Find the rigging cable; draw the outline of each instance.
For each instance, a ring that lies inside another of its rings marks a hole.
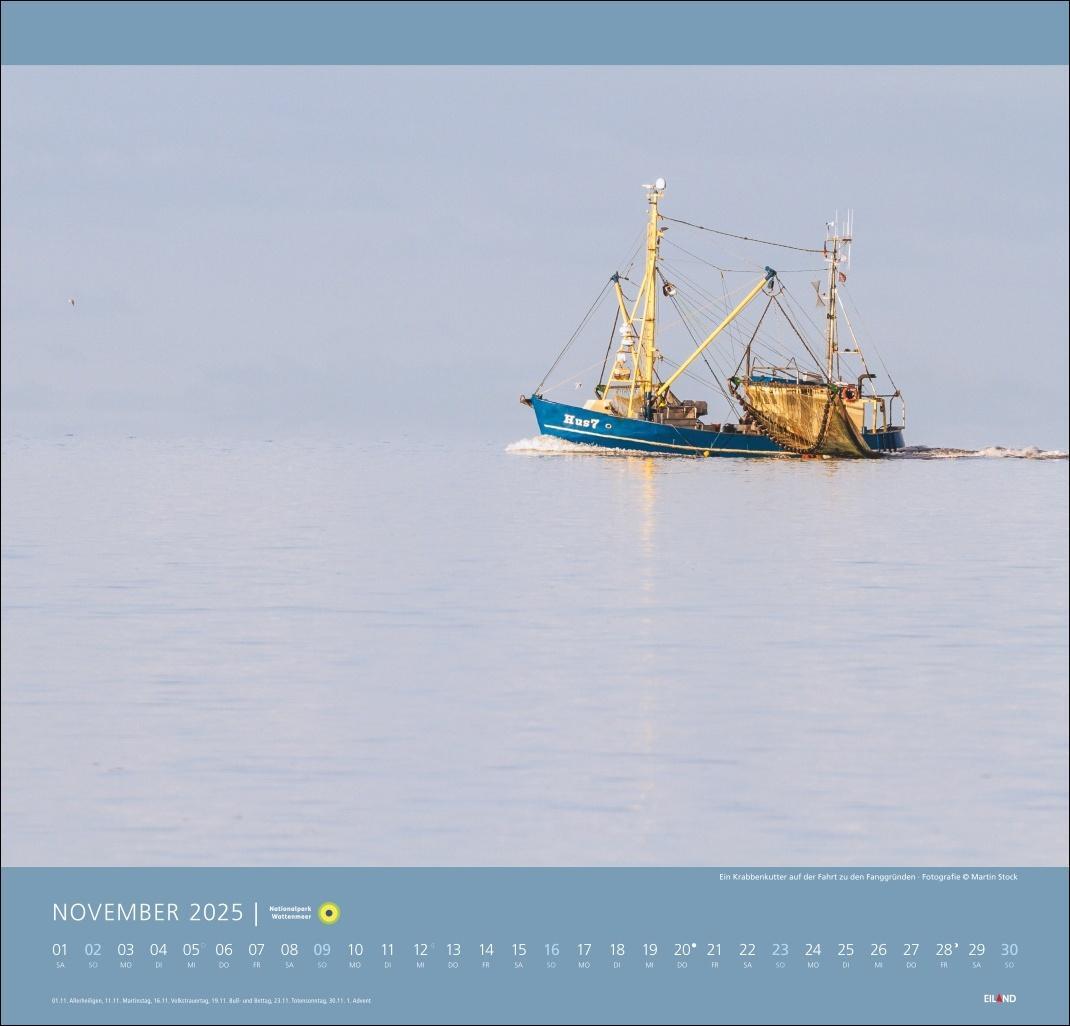
[[[577,328],[563,348],[534,391],[538,395],[546,381],[570,348],[602,301],[613,280],[613,278],[608,279]]]
[[[595,362],[560,380],[546,389],[546,393],[552,392],[566,384],[574,384],[577,389],[582,383],[579,379],[584,374],[598,366],[597,360]]]
[[[577,328],[546,373],[544,377],[535,390],[537,394],[581,332],[603,299],[606,291],[614,279],[610,277]],[[643,232],[639,231],[633,243],[631,254],[627,259],[627,265],[624,273],[618,276],[628,281],[627,274],[634,264],[642,243]]]
[[[720,271],[720,277],[726,310],[729,306],[729,298],[727,284],[724,271]],[[727,329],[730,337],[734,343],[738,344],[737,330],[738,326],[734,321]]]
[[[752,347],[758,332],[765,317],[772,303],[774,297],[771,295],[759,319],[739,361],[733,373],[732,377],[737,376],[743,362],[752,351]]]
[[[855,333],[845,306],[837,293],[837,301],[842,312],[855,347],[854,353],[858,356],[866,375],[870,375],[868,364],[861,346]]]
[[[704,306],[709,314],[723,320],[731,307],[730,303],[722,308],[721,304],[724,300],[716,296],[687,275],[675,265],[663,260],[661,265],[668,269],[675,279],[684,281],[707,303],[699,303],[700,306]],[[729,291],[726,298],[741,294],[751,287],[749,281],[744,283]]]
[[[823,337],[824,333],[822,329],[814,320],[808,312],[806,306],[799,301],[782,281],[783,293],[787,301],[796,312],[800,319],[805,318],[813,329],[819,338]]]
[[[769,241],[732,233],[674,218],[661,215],[662,219],[719,235],[740,240],[792,250],[810,253],[824,253],[824,250]]]
[[[743,285],[728,293],[725,301],[728,305],[722,306],[722,301],[707,291],[676,267],[665,262],[664,266],[668,268],[676,281],[685,281],[698,295],[698,300],[689,294],[685,297],[689,303],[710,318],[715,325],[725,318],[731,305],[730,297],[743,291],[747,286]],[[787,358],[788,354],[786,350],[770,341],[766,340],[761,343],[774,355]],[[734,323],[747,330],[751,329],[752,323],[746,313],[741,313]],[[682,292],[680,298],[685,298]]]
[[[761,270],[757,265],[752,265],[746,268],[728,268],[722,267],[692,252],[681,246],[673,240],[667,238],[662,241],[679,250],[691,258],[712,268],[719,272],[740,273],[749,273],[753,270]]]
[[[720,380],[719,376],[707,358],[705,349],[700,354],[709,371],[716,386],[731,408],[736,409],[735,402]],[[697,348],[701,343],[694,333],[678,302],[675,294],[668,297],[676,309],[685,328]]]
[[[697,293],[699,298],[680,292],[679,298],[687,301],[688,305],[712,320],[713,324],[719,323],[727,314],[730,304],[722,307],[719,300],[675,266],[665,263],[663,264],[671,273],[676,282],[684,281]],[[765,339],[761,344],[774,356],[787,358],[789,354],[786,349]],[[739,314],[735,323],[746,330],[750,330],[752,323],[745,314]],[[743,291],[748,286],[744,285],[728,293],[729,297]],[[709,302],[703,302],[704,297]]]
[[[811,325],[820,336],[821,330],[806,310],[805,306],[800,303],[792,294],[782,282],[783,294],[788,302],[790,303],[793,309],[797,309],[802,315]],[[813,352],[807,346],[807,350],[820,368],[824,365],[819,362]],[[798,336],[799,333],[798,328],[791,322],[789,317],[789,323]],[[831,381],[827,374],[825,374],[826,379]]]
[[[608,362],[609,355],[615,338],[620,315],[620,310],[618,306],[609,337],[603,362],[598,381],[599,386],[603,385],[605,373]]]
[[[749,273],[762,270],[761,265],[752,263],[746,268],[733,268],[723,267],[687,249],[668,237],[661,241],[669,245],[685,254],[694,260],[722,273]],[[778,278],[781,274],[802,273],[814,273],[824,271],[826,268],[790,268],[785,270],[777,269]]]
[[[877,345],[868,334],[868,330],[857,303],[853,300],[853,296],[847,291],[845,285],[841,285],[838,291],[842,291],[850,300],[858,318],[863,331],[867,332],[867,345],[871,345],[884,371],[893,387],[899,393],[899,388],[892,377]],[[846,309],[844,306],[844,313],[846,319]]]
[[[807,342],[792,320],[789,315],[780,302],[778,296],[774,295],[772,297],[776,304],[814,362],[815,366],[818,367],[828,383],[831,384],[831,380]]]

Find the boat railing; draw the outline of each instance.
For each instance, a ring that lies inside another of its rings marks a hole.
[[[821,375],[811,371],[801,369],[793,357],[786,365],[754,364],[751,368],[749,376],[751,380],[760,381],[764,380],[782,383],[807,384],[814,384],[824,380]]]
[[[906,405],[900,391],[891,393],[867,395],[860,396],[863,408],[863,430],[867,432],[879,432],[893,427],[904,428],[906,421]]]

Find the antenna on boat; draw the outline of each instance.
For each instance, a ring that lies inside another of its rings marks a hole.
[[[832,221],[826,222],[826,237],[823,249],[824,257],[828,265],[828,288],[826,314],[826,352],[825,373],[829,381],[838,381],[840,376],[838,339],[837,332],[837,285],[846,281],[846,275],[839,270],[840,263],[849,262],[851,245],[851,212],[849,209],[846,224],[841,226],[837,210]]]

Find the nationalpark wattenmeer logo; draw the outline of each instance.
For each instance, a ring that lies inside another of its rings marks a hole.
[[[330,925],[336,923],[340,917],[340,909],[338,905],[332,902],[325,902],[319,906],[317,914],[320,921],[325,924]]]

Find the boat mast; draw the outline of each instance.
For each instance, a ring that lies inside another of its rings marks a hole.
[[[649,213],[646,237],[646,261],[641,292],[644,300],[642,325],[639,341],[639,350],[636,354],[632,393],[629,404],[629,414],[635,416],[636,398],[643,415],[648,419],[652,416],[655,364],[658,357],[656,346],[657,291],[656,283],[661,231],[659,224],[658,202],[666,187],[664,178],[659,178],[651,185],[646,185]]]
[[[826,259],[829,265],[829,280],[827,298],[826,327],[826,378],[831,381],[838,380],[838,350],[836,310],[837,306],[836,290],[839,240],[834,233],[826,244]],[[832,246],[831,253],[827,253],[828,243]]]
[[[839,281],[839,264],[845,257],[841,255],[841,244],[845,244],[848,249],[851,241],[850,211],[844,235],[840,236],[837,221],[829,222],[825,246],[825,258],[829,265],[829,275],[827,299],[826,356],[826,376],[829,381],[838,381],[840,376],[837,311],[838,309],[837,288]]]

